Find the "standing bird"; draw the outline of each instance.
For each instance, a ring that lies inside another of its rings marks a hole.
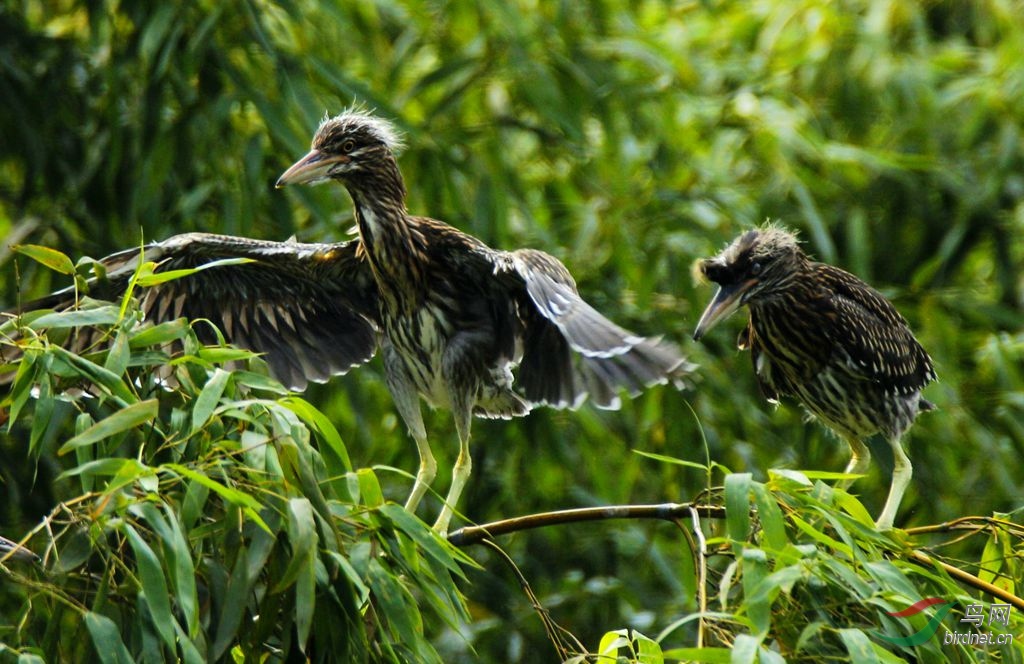
[[[146,318],[159,322],[180,317],[209,319],[236,345],[263,353],[273,374],[291,387],[301,390],[310,380],[320,382],[369,360],[381,346],[388,388],[418,450],[420,463],[406,508],[413,512],[437,474],[421,414],[419,400],[453,411],[460,447],[449,492],[434,528],[446,533],[455,505],[471,471],[469,447],[471,416],[509,418],[526,414],[535,404],[577,408],[589,394],[599,408],[618,408],[620,389],[635,395],[648,385],[681,379],[690,368],[674,346],[656,339],[644,339],[614,324],[581,299],[571,275],[556,258],[536,250],[498,251],[443,222],[407,213],[405,184],[393,154],[400,142],[390,123],[362,111],[349,111],[320,124],[308,153],[281,175],[276,186],[334,180],[345,185],[354,203],[358,237],[348,242],[321,244],[265,241],[197,233],[176,236],[144,248],[140,260],[155,262],[157,272],[204,266],[209,269],[148,288],[141,298]],[[104,298],[123,292],[141,256],[137,249],[104,258],[108,280],[89,289],[92,296]],[[518,389],[513,391],[513,369],[518,365]],[[55,306],[59,293],[41,304]]]
[[[914,337],[906,321],[882,295],[860,279],[836,267],[810,260],[799,246],[795,234],[772,225],[744,233],[717,256],[699,262],[700,272],[720,287],[704,312],[693,335],[696,340],[743,305],[749,306],[749,321],[738,342],[740,349],[750,349],[759,386],[769,401],[776,402],[782,397],[792,397],[848,443],[853,451],[846,473],[864,474],[870,461],[870,451],[862,440],[880,431],[889,441],[895,459],[890,493],[876,524],[879,529],[891,529],[905,490],[912,476],[912,466],[899,441],[919,413],[936,407],[920,396],[923,388],[936,378],[929,356]]]

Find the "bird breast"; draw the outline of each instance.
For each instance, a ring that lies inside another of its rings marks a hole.
[[[431,304],[427,303],[413,311],[386,317],[385,333],[402,360],[417,390],[433,408],[451,408],[451,400],[442,372],[444,352],[453,331],[446,318]]]

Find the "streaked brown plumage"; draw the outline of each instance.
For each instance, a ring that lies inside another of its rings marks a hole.
[[[810,260],[799,247],[795,234],[773,225],[744,233],[717,256],[700,262],[703,274],[720,288],[699,322],[693,338],[700,339],[710,328],[746,304],[750,319],[739,340],[740,349],[751,349],[755,372],[764,395],[773,402],[784,396],[793,398],[850,444],[852,454],[847,473],[863,474],[871,458],[863,439],[879,432],[891,443],[895,462],[889,496],[876,524],[882,529],[890,529],[913,470],[899,440],[920,412],[935,407],[921,397],[921,390],[936,377],[930,359],[892,304],[864,281],[838,268]]]
[[[277,186],[335,180],[345,185],[354,203],[359,238],[348,242],[321,244],[263,241],[207,234],[185,234],[145,247],[143,260],[157,262],[159,271],[204,265],[219,259],[246,258],[253,262],[220,266],[150,288],[141,297],[146,316],[158,322],[181,316],[213,320],[233,344],[263,352],[274,375],[296,389],[367,362],[381,346],[389,389],[420,453],[420,467],[406,507],[413,511],[437,472],[420,413],[419,399],[453,411],[460,442],[451,488],[435,527],[444,532],[470,470],[469,441],[471,415],[507,418],[526,414],[536,404],[576,408],[588,394],[600,408],[617,408],[620,389],[635,394],[647,386],[683,376],[688,369],[675,346],[635,335],[610,322],[581,299],[567,269],[554,257],[534,250],[498,251],[441,221],[407,214],[405,187],[393,153],[399,142],[390,124],[363,112],[348,112],[323,122],[314,136],[312,150],[282,175]],[[95,286],[93,294],[103,298],[122,292],[140,257],[136,249],[107,258],[109,282]],[[517,390],[511,389],[517,364]]]

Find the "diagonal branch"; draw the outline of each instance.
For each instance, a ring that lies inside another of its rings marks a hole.
[[[938,567],[942,569],[952,578],[1014,606],[1020,610],[1024,610],[1024,599],[1019,597],[964,570],[934,558],[919,550],[911,550],[908,555],[910,560],[920,565],[928,567]]]

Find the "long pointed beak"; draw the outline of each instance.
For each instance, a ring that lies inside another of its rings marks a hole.
[[[694,332],[693,339],[697,342],[714,326],[734,313],[742,305],[742,297],[757,281],[753,279],[726,286],[720,286],[716,294],[703,313]]]
[[[290,184],[303,184],[315,182],[329,178],[329,170],[332,165],[348,159],[343,156],[330,156],[316,149],[312,150],[286,170],[276,182],[276,188],[280,188]]]

